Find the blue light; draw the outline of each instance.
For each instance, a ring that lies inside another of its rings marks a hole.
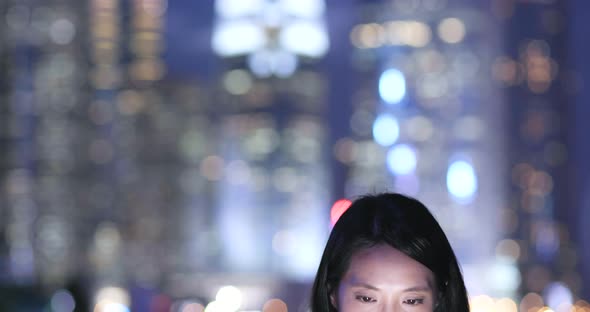
[[[404,97],[406,93],[406,82],[403,73],[396,69],[388,69],[382,73],[379,82],[379,93],[381,97],[384,101],[388,103],[393,104],[400,102]]]
[[[560,310],[559,306],[560,307],[564,305],[572,305],[574,300],[572,292],[565,284],[558,282],[553,282],[546,286],[543,292],[545,301],[549,307],[555,311]]]
[[[404,144],[400,144],[395,146],[391,148],[387,154],[387,158],[386,160],[389,170],[395,174],[402,175],[411,173],[415,170],[417,162],[416,152],[413,148],[409,146]]]
[[[386,115],[380,115],[375,119],[373,126],[373,135],[375,142],[383,146],[389,146],[395,143],[399,136],[399,126],[397,121],[394,117]]]
[[[447,174],[447,187],[449,192],[455,197],[460,200],[470,200],[476,192],[478,187],[476,174],[472,165],[465,161],[455,161],[449,166]]]

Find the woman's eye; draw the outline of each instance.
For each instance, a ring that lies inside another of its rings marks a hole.
[[[375,302],[376,300],[370,297],[366,296],[356,296],[356,299],[362,302],[366,303]]]
[[[403,302],[406,304],[413,305],[423,304],[424,300],[425,299],[407,299]]]

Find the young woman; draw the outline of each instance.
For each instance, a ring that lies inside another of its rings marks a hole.
[[[468,301],[463,279],[454,253],[442,229],[433,216],[423,204],[416,200],[399,194],[387,193],[383,194],[365,196],[355,201],[335,224],[325,248],[312,290],[311,312],[411,311],[418,312],[469,312]]]

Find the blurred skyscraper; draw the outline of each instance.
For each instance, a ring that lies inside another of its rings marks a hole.
[[[577,148],[574,140],[568,148],[567,141],[568,132],[573,131],[571,110],[567,107],[579,87],[578,74],[568,58],[567,42],[568,30],[565,26],[567,8],[562,2],[506,3],[496,7],[499,18],[504,21],[506,46],[505,55],[497,59],[494,65],[496,77],[505,87],[507,104],[510,109],[506,119],[509,123],[509,148],[508,153],[511,169],[510,174],[512,181],[507,209],[510,217],[505,220],[512,228],[508,234],[516,240],[511,252],[518,261],[523,278],[519,288],[522,299],[520,309],[527,310],[542,303],[556,310],[565,309],[575,303],[583,294],[580,262],[584,259],[580,254],[583,250],[578,232],[579,225],[571,219],[572,214],[580,214],[576,197],[569,190],[573,183],[575,175],[569,169],[574,163],[571,152]]]
[[[406,1],[401,0],[365,4],[359,12],[363,23],[356,25],[350,33],[350,39],[355,48],[351,61],[361,81],[353,96],[353,111],[349,119],[351,135],[336,141],[335,152],[338,160],[348,165],[349,172],[344,191],[347,197],[375,191],[393,190],[416,196],[427,203],[444,226],[463,264],[464,272],[471,292],[499,296],[513,296],[518,288],[519,274],[515,260],[498,257],[494,254],[495,247],[502,238],[498,230],[502,224],[498,217],[505,197],[501,181],[506,159],[502,156],[504,128],[498,126],[502,117],[502,101],[493,85],[490,70],[493,56],[501,51],[500,34],[488,12],[476,4],[462,4],[451,1]]]
[[[220,178],[216,213],[222,239],[223,264],[226,270],[252,272],[270,270],[286,277],[303,280],[310,279],[314,274],[322,247],[322,239],[328,232],[328,219],[325,213],[330,193],[329,164],[326,155],[329,130],[323,122],[326,118],[326,77],[320,72],[308,66],[326,53],[329,44],[324,20],[325,4],[319,0],[303,1],[215,1],[217,17],[212,37],[212,47],[218,55],[225,58],[225,69],[219,79],[219,89],[214,99],[220,104],[219,153],[213,160],[226,171]]]

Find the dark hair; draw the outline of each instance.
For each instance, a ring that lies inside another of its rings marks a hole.
[[[350,207],[340,218],[332,230],[324,251],[312,290],[311,305],[311,312],[333,312],[338,310],[331,304],[330,296],[338,287],[341,279],[347,270],[352,256],[360,250],[380,244],[386,244],[398,250],[427,267],[433,272],[436,280],[438,292],[435,312],[468,312],[469,308],[466,290],[458,263],[446,236],[437,221],[425,206],[417,200],[400,194],[389,193],[374,195],[368,195],[355,200]]]

